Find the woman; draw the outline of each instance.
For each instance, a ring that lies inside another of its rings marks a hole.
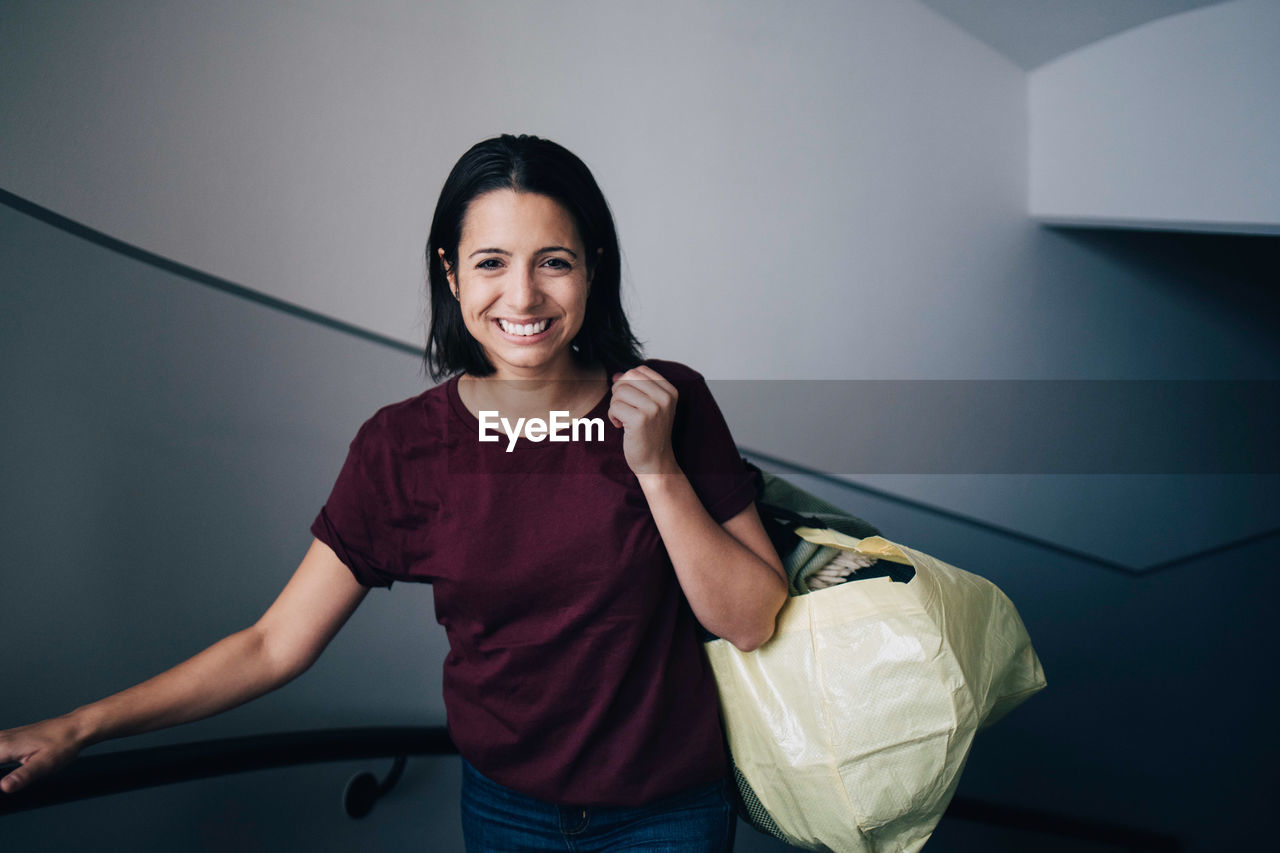
[[[726,765],[710,673],[697,645],[695,622],[746,650],[767,641],[787,592],[782,570],[754,508],[754,484],[700,375],[674,362],[642,361],[621,306],[618,241],[607,205],[587,167],[565,148],[535,137],[504,136],[477,144],[457,163],[441,191],[427,247],[433,313],[426,358],[434,377],[452,377],[417,397],[383,408],[361,427],[326,505],[311,528],[316,538],[289,583],[259,621],[153,679],[58,718],[0,733],[0,759],[23,762],[0,785],[9,793],[66,763],[88,744],[196,719],[236,706],[286,683],[308,669],[371,588],[402,580],[430,581],[450,644],[443,685],[450,730],[463,758],[463,824],[468,850],[564,849],[566,835],[581,849],[718,850],[726,845],[732,825],[725,792]]]

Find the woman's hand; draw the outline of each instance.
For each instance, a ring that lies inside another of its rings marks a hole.
[[[625,459],[633,472],[638,475],[675,473],[679,471],[671,441],[678,393],[674,386],[653,369],[643,365],[613,376],[612,398],[608,416],[613,425],[624,430],[623,446]]]
[[[23,765],[0,779],[0,791],[12,794],[39,778],[47,775],[71,762],[85,745],[77,733],[77,726],[67,717],[60,717],[0,732],[0,764],[19,760]]]

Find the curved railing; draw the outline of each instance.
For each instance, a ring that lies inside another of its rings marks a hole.
[[[345,799],[347,813],[360,818],[370,811],[377,798],[394,787],[409,756],[456,754],[456,750],[444,726],[348,728],[255,735],[136,749],[80,757],[63,770],[15,794],[0,794],[0,815],[101,796],[243,772],[325,762],[394,757],[397,761],[388,777],[380,783],[371,773],[360,773],[348,783]],[[0,765],[0,776],[17,765]]]
[[[0,816],[89,798],[242,772],[307,764],[364,759],[395,758],[395,765],[382,782],[369,772],[357,774],[347,784],[344,801],[347,813],[355,819],[368,814],[380,796],[395,786],[409,756],[455,755],[456,750],[444,726],[352,728],[256,735],[129,750],[80,757],[63,770],[16,794],[0,795]],[[1175,838],[1148,831],[956,796],[952,801],[945,817],[1151,853],[1175,853],[1182,848]],[[15,765],[0,765],[1,775]]]

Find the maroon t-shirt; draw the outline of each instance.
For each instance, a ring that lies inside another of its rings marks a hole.
[[[359,429],[330,497],[311,528],[367,586],[388,586],[395,580],[433,583],[437,620],[445,627],[451,647],[444,664],[443,694],[451,734],[462,756],[489,778],[533,797],[561,804],[633,806],[724,775],[727,771],[714,683],[691,614],[641,489],[622,452],[622,432],[607,421],[609,394],[585,417],[604,420],[603,441],[534,442],[522,437],[510,453],[504,433],[497,442],[479,442],[479,422],[460,402],[456,378],[411,399],[383,408]],[[679,395],[672,437],[676,457],[712,518],[722,523],[749,506],[756,496],[755,480],[740,458],[719,410],[700,374],[676,362],[646,361],[676,386]]]

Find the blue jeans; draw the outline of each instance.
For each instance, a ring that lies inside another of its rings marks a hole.
[[[486,778],[463,759],[461,802],[463,830],[467,853],[522,853],[526,851],[603,851],[663,851],[667,853],[726,853],[732,849],[735,820],[726,781],[697,786],[640,807],[593,807],[561,806],[528,797]]]

